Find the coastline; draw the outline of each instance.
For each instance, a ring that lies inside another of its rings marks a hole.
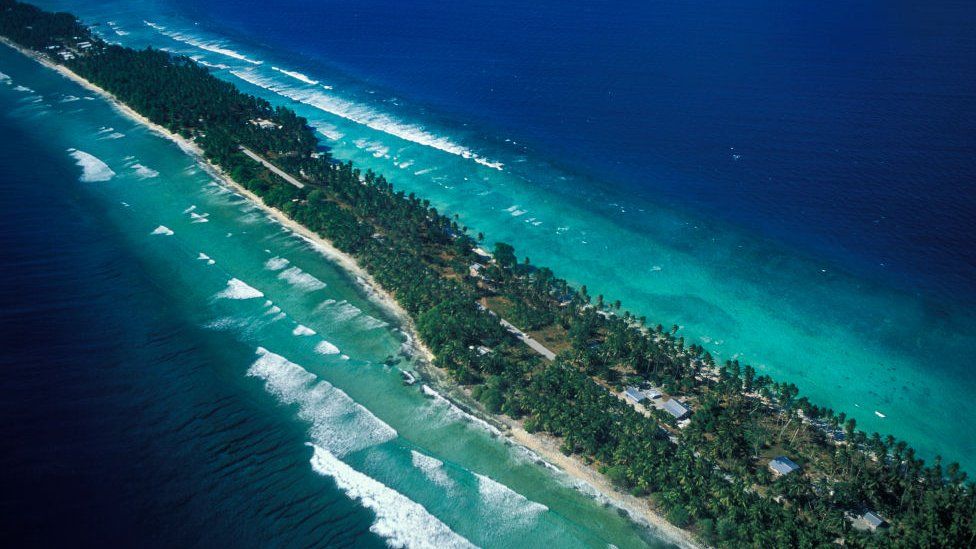
[[[21,47],[4,37],[0,37],[1,42],[106,100],[115,110],[174,143],[185,153],[193,158],[207,173],[271,214],[275,220],[308,241],[323,255],[338,265],[351,276],[360,278],[369,289],[375,302],[382,306],[400,323],[411,338],[410,345],[424,360],[433,361],[434,355],[417,336],[413,321],[392,295],[388,292],[352,257],[338,249],[331,242],[291,219],[281,211],[264,203],[262,199],[236,182],[218,166],[210,162],[196,143],[153,122],[121,101],[112,94],[90,82],[62,65],[55,63],[35,52]]]
[[[258,196],[236,182],[218,166],[210,162],[194,142],[153,122],[122,102],[112,94],[83,78],[66,67],[50,60],[38,53],[20,46],[1,36],[2,43],[81,86],[105,100],[118,112],[176,144],[185,153],[192,158],[210,175],[273,216],[275,220],[313,245],[326,259],[335,263],[351,277],[358,279],[371,299],[384,308],[400,325],[407,337],[411,352],[418,358],[417,369],[422,381],[428,383],[445,398],[477,418],[495,426],[501,426],[501,435],[509,442],[529,450],[554,468],[592,488],[610,504],[627,512],[632,521],[648,529],[667,542],[683,548],[695,548],[704,546],[688,531],[675,526],[650,507],[649,501],[619,491],[600,473],[577,456],[567,456],[559,452],[557,438],[541,433],[531,434],[524,430],[520,421],[488,413],[462,388],[449,381],[445,372],[433,364],[434,355],[419,337],[412,319],[391,294],[387,291],[351,256],[336,248],[331,242],[293,220],[276,208],[269,206]]]
[[[565,455],[559,449],[558,438],[544,433],[530,433],[524,429],[521,421],[502,416],[495,416],[486,411],[466,390],[448,381],[447,372],[427,362],[420,372],[423,380],[430,384],[439,395],[467,413],[497,429],[500,435],[510,443],[526,449],[550,467],[563,473],[593,490],[586,490],[577,485],[577,490],[598,498],[610,505],[626,512],[629,520],[653,533],[664,541],[683,549],[693,549],[705,547],[691,532],[673,525],[661,514],[651,508],[649,500],[636,497],[616,489],[604,475],[575,455]]]

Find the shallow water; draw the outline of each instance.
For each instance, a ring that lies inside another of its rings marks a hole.
[[[384,2],[350,5],[263,4],[171,2],[84,5],[58,1],[43,4],[74,10],[113,40],[139,47],[150,45],[193,56],[213,66],[216,75],[307,117],[339,157],[376,169],[400,187],[420,194],[492,239],[514,242],[520,252],[597,294],[604,294],[656,323],[681,325],[686,339],[701,343],[719,358],[736,358],[778,378],[795,382],[815,402],[845,411],[865,429],[904,437],[923,454],[971,464],[976,438],[969,426],[976,417],[974,359],[974,247],[970,228],[976,217],[969,180],[975,134],[956,113],[973,112],[971,53],[976,42],[965,22],[972,6],[946,1],[912,14],[871,3],[851,13],[838,5],[816,10],[758,4],[734,13],[704,4],[698,8],[624,7],[587,12],[599,32],[565,38],[580,18],[545,2],[535,7],[483,11],[477,6],[392,6]],[[601,74],[572,71],[581,62],[612,75],[618,106],[599,102]],[[529,25],[535,32],[514,43],[512,25]],[[935,399],[941,404],[918,414],[918,402]],[[488,22],[477,32],[466,20]],[[828,37],[809,29],[830,29]]]
[[[386,356],[398,354],[405,340],[394,322],[363,294],[363,289],[317,250],[201,171],[178,147],[128,120],[82,88],[5,47],[0,52],[0,131],[8,137],[0,161],[3,201],[2,323],[7,347],[2,385],[3,437],[13,449],[0,457],[3,474],[3,531],[37,543],[181,545],[466,546],[509,547],[531,545],[639,547],[656,538],[575,487],[570,478],[537,464],[532,455],[506,444],[450,406],[401,383],[399,370],[383,364]]]

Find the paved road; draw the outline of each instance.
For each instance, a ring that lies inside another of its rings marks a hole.
[[[284,179],[289,183],[299,188],[304,188],[305,185],[290,175],[283,171],[252,151],[242,146],[240,148],[242,152],[254,160],[260,163],[276,174]]]
[[[518,337],[531,348],[552,362],[556,357],[555,353],[545,347],[530,336],[526,334],[504,319],[500,319],[500,323],[507,329]]]

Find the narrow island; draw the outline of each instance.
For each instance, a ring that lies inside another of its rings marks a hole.
[[[104,95],[128,115],[165,134],[241,192],[274,212],[300,233],[333,250],[338,261],[392,299],[391,306],[420,341],[423,381],[500,427],[502,433],[624,503],[636,520],[654,525],[679,545],[795,547],[831,546],[972,547],[976,544],[976,490],[958,464],[924,463],[906,442],[858,430],[854,419],[811,402],[791,383],[777,381],[733,360],[718,365],[704,347],[685,343],[676,326],[653,325],[623,309],[622,304],[571,286],[547,268],[517,257],[512,245],[496,242],[490,253],[482,248],[484,237],[416,195],[398,191],[382,176],[333,159],[304,120],[291,110],[243,93],[190,59],[151,49],[139,51],[107,43],[69,13],[50,13],[14,0],[0,0],[0,32],[4,43]]]

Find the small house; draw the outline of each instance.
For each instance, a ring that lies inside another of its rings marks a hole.
[[[479,258],[486,262],[488,262],[492,259],[492,255],[490,253],[479,247],[472,248],[472,250]]]
[[[671,399],[665,402],[663,407],[665,411],[672,415],[675,419],[680,420],[685,418],[692,412],[687,406],[675,399]]]
[[[777,476],[784,476],[800,469],[800,466],[785,456],[779,456],[769,461],[768,468]]]
[[[469,275],[472,277],[477,278],[481,277],[481,273],[485,266],[480,263],[472,263],[469,268]]]
[[[887,527],[888,523],[879,515],[872,511],[867,511],[861,518],[868,529],[873,531],[879,529]]]
[[[641,403],[646,398],[644,394],[635,387],[628,387],[625,391],[624,396],[629,400],[636,404]]]
[[[648,399],[655,400],[660,398],[664,395],[656,388],[649,388],[651,389],[644,390],[643,393]]]

